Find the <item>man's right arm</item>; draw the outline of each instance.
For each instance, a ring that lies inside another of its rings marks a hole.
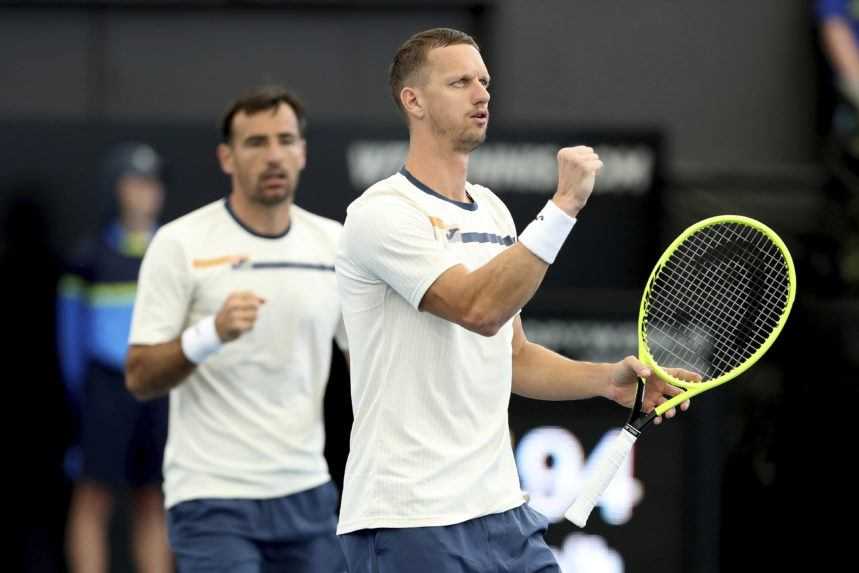
[[[420,304],[420,310],[431,313],[484,336],[492,336],[530,300],[541,283],[549,266],[518,242],[492,259],[489,263],[470,272],[462,265],[455,266],[442,273],[426,292]]]
[[[838,74],[841,78],[859,78],[859,49],[855,38],[848,22],[841,17],[832,17],[826,19],[821,26],[824,51]]]
[[[149,245],[141,263],[129,337],[130,342],[125,365],[126,387],[137,399],[146,400],[164,395],[181,382],[194,370],[195,364],[187,358],[181,347],[182,325],[186,315],[192,291],[185,251],[180,240],[173,234],[162,229],[157,232]]]
[[[470,272],[462,265],[455,266],[442,273],[426,292],[420,304],[421,309],[485,336],[492,336],[530,300],[542,282],[551,260],[544,260],[532,251],[534,241],[527,241],[523,232],[519,242],[493,258],[490,262]],[[558,154],[558,189],[551,201],[568,217],[576,217],[587,201],[593,189],[596,175],[602,164],[594,150],[588,147],[563,148]]]
[[[126,387],[137,399],[144,400],[156,398],[164,395],[187,379],[199,363],[218,350],[223,345],[236,339],[253,328],[260,308],[266,301],[251,291],[236,291],[229,295],[216,315],[202,320],[186,329],[180,337],[164,343],[147,345],[141,344],[130,345],[126,362]]]
[[[855,107],[859,107],[859,46],[848,21],[839,16],[825,17],[821,25],[821,37],[823,50],[837,77],[837,86]]]
[[[181,344],[181,337],[165,343],[150,345],[133,345],[129,347],[126,363],[126,387],[138,400],[148,400],[165,395],[173,388],[177,386],[191,374],[197,366],[184,355]]]

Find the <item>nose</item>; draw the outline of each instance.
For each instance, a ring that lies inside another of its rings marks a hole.
[[[481,104],[482,103],[488,103],[491,97],[487,87],[479,81],[476,81],[475,99],[475,103]]]
[[[276,164],[281,162],[284,156],[285,152],[285,148],[280,142],[275,142],[267,147],[266,160],[270,163]]]

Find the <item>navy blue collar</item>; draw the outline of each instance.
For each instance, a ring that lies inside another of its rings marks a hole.
[[[290,222],[285,231],[278,234],[272,235],[260,233],[252,229],[242,222],[236,214],[230,204],[230,195],[228,195],[224,200],[225,207],[229,214],[238,225],[247,232],[254,236],[265,239],[279,239],[284,237],[290,232],[292,221],[292,217],[290,217]]]
[[[445,196],[435,191],[417,179],[404,167],[402,167],[399,173],[406,177],[408,181],[422,191],[428,194],[453,204],[463,209],[471,211],[477,210],[478,205],[466,190],[466,195],[472,201],[468,203],[456,201]]]

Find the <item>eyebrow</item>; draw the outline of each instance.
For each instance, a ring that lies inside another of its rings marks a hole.
[[[243,138],[241,142],[248,142],[262,140],[267,140],[270,136],[269,134],[259,133],[252,133]],[[280,132],[274,135],[275,138],[280,139],[290,139],[299,140],[303,137],[299,133],[287,131],[288,132]]]
[[[466,72],[462,72],[456,73],[452,72],[445,77],[450,81],[455,80],[476,78],[484,80],[489,81],[491,80],[491,76],[487,73],[486,74],[480,73]]]

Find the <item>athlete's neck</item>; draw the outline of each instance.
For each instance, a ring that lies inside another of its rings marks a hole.
[[[452,200],[463,203],[472,202],[466,192],[465,185],[467,177],[469,154],[445,149],[440,146],[438,141],[432,140],[428,141],[412,138],[405,164],[405,169],[416,178],[436,192]]]
[[[277,205],[267,205],[247,200],[240,192],[233,190],[228,199],[232,211],[242,224],[257,234],[267,236],[279,236],[286,232],[290,224],[290,209],[292,202],[291,198]]]

